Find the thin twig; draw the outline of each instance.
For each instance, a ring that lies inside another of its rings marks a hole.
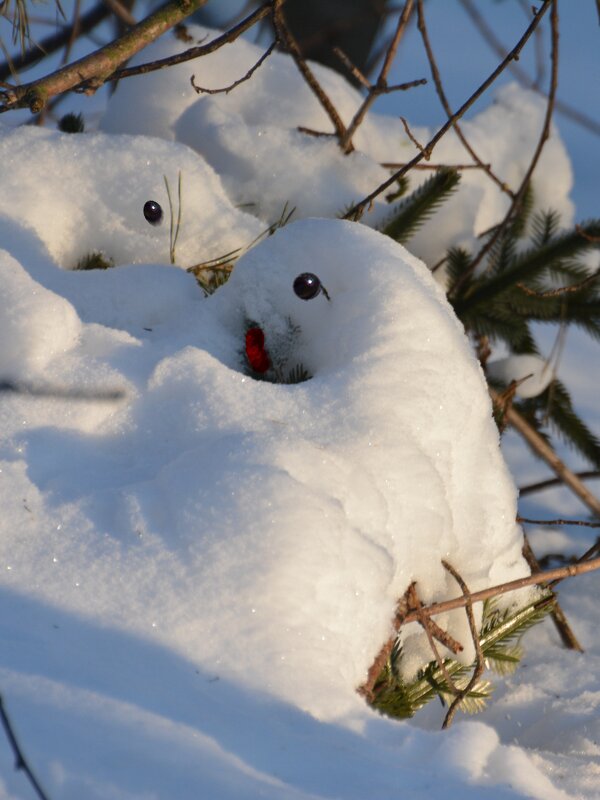
[[[453,113],[444,90],[441,77],[430,41],[425,18],[423,0],[417,0],[418,27],[429,63],[434,84],[441,103],[448,118],[453,118]],[[510,187],[495,174],[489,165],[484,163],[467,140],[457,120],[452,124],[460,141],[476,163],[503,192],[514,198],[514,194]]]
[[[473,672],[469,681],[465,687],[459,691],[450,705],[441,728],[446,730],[451,724],[457,710],[461,702],[472,691],[483,672],[485,667],[485,661],[473,612],[473,606],[470,596],[469,590],[465,582],[458,572],[447,561],[442,560],[443,567],[452,575],[459,585],[462,591],[466,601],[465,609],[476,654],[475,666]]]
[[[362,123],[369,109],[379,95],[391,91],[387,83],[387,78],[399,45],[412,13],[414,0],[407,0],[398,21],[395,33],[387,49],[383,64],[376,82],[370,86],[366,97],[357,111],[340,141],[340,147],[346,152],[353,150],[352,139],[358,128]],[[427,82],[423,79],[412,84],[416,85]]]
[[[198,94],[203,93],[210,94],[229,93],[238,86],[251,78],[256,71],[272,53],[278,43],[277,37],[266,51],[265,51],[254,65],[250,68],[246,74],[229,85],[225,87],[217,89],[210,89],[198,86],[195,82],[195,75],[192,75],[190,80],[193,87]]]
[[[558,477],[559,478],[553,478],[527,485],[519,488],[519,495],[523,496],[554,487],[562,485],[564,482],[562,478]],[[600,470],[587,470],[574,473],[578,479],[589,479],[600,478]]]
[[[118,69],[112,74],[111,79],[120,79],[145,74],[182,63],[211,54],[225,45],[231,43],[247,30],[263,19],[271,12],[271,2],[267,2],[219,37],[216,37],[206,44],[201,44],[188,49],[181,53],[135,66]]]
[[[435,164],[418,164],[414,165],[413,169],[418,170],[431,170],[436,171],[440,169],[450,169],[458,171],[476,169],[480,169],[483,167],[478,164],[445,164],[437,163]],[[407,162],[380,162],[380,166],[389,169],[397,169],[405,166]],[[415,140],[412,142],[417,145],[418,149],[422,146]],[[400,117],[401,121],[406,122],[404,118]]]
[[[545,292],[537,292],[521,283],[517,283],[516,286],[529,296],[533,296],[541,299],[559,296],[564,294],[576,292],[586,287],[596,281],[600,276],[600,270],[597,271],[580,282],[544,291]]]
[[[405,117],[401,116],[400,115],[400,119],[403,125],[405,131],[408,137],[422,155],[424,159],[428,161],[430,159],[431,151],[429,148],[425,148],[418,140],[414,134],[413,134]]]
[[[535,30],[551,4],[553,0],[544,0],[543,4],[527,29],[514,47],[488,77],[462,105],[457,111],[436,133],[424,148],[425,152],[431,152],[435,146],[453,125],[455,121],[460,119],[466,112],[493,83],[512,61],[519,58],[520,53]],[[343,218],[358,221],[377,197],[400,179],[425,157],[420,152],[413,159],[346,212]]]
[[[334,105],[314,75],[303,56],[297,43],[286,23],[282,10],[283,0],[273,0],[272,13],[273,24],[277,35],[289,54],[293,59],[307,84],[317,98],[333,125],[336,135],[341,143],[346,133],[346,128]]]
[[[102,0],[117,18],[125,25],[129,27],[134,27],[138,22],[128,9],[118,0]]]
[[[545,571],[471,593],[468,598],[472,603],[479,602],[529,586],[547,583],[551,586],[553,581],[562,580],[591,572],[600,569],[600,557],[583,562]],[[404,619],[403,623],[418,622],[422,614],[433,616],[466,606],[467,599],[463,596],[427,606],[423,606],[419,613],[411,607]]]
[[[413,582],[409,588],[408,601],[409,606],[413,608],[418,616],[418,620],[425,632],[431,649],[437,664],[445,680],[449,690],[455,697],[459,696],[460,692],[452,680],[447,670],[443,659],[434,640],[430,624],[432,620],[422,613],[423,606],[416,591],[416,584]]]
[[[575,635],[557,599],[550,612],[552,620],[563,643],[569,649],[580,652],[584,652],[583,648]],[[532,574],[541,572],[541,568],[528,539],[526,535],[524,536],[523,555],[531,570]]]
[[[207,2],[207,0],[173,0],[120,37],[86,57],[40,79],[19,87],[11,87],[0,92],[0,113],[17,108],[29,107],[32,112],[38,113],[51,97],[69,90],[85,91],[92,94],[105,82],[150,72],[208,54],[233,41],[254,24],[268,15],[271,8],[270,2],[263,5],[235,27],[206,45],[197,47],[171,57],[132,67],[118,69],[119,66],[148,44],[155,40],[159,35],[173,27]]]
[[[488,45],[502,59],[506,54],[507,50],[496,37],[494,31],[487,23],[483,15],[481,15],[471,0],[460,0],[461,4]],[[571,119],[594,134],[600,135],[600,123],[564,101],[557,98],[555,103],[556,111]],[[522,85],[540,94],[546,95],[540,88],[536,80],[532,80],[525,71],[515,63],[509,65],[509,69],[513,72]]]
[[[600,517],[600,501],[564,463],[558,456],[553,449],[515,408],[511,407],[505,411],[507,421],[525,440],[538,456],[544,460],[562,481],[565,485],[569,487],[596,516]],[[490,386],[489,391],[494,405],[498,406],[501,401],[500,395]]]
[[[40,800],[49,800],[48,796],[42,788],[26,759],[17,739],[11,722],[5,708],[2,696],[0,694],[0,718],[6,735],[14,755],[15,761],[15,769],[24,772]]]
[[[583,520],[565,519],[534,519],[517,516],[517,522],[521,523],[551,526],[563,526],[567,525],[572,526],[579,526],[595,528],[600,528],[600,522],[595,522]]]

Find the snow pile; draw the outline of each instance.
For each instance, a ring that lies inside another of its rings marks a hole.
[[[285,228],[241,258],[229,282],[206,300],[192,278],[168,267],[132,267],[86,273],[60,273],[73,306],[8,264],[5,281],[22,321],[18,334],[21,351],[36,353],[40,341],[47,342],[43,365],[61,375],[59,349],[84,363],[95,356],[99,387],[130,385],[130,401],[94,432],[93,441],[56,427],[15,437],[30,455],[28,488],[19,461],[13,464],[23,497],[34,494],[44,509],[46,491],[61,499],[55,512],[70,517],[69,530],[32,536],[17,559],[12,535],[5,539],[10,585],[39,585],[45,599],[61,607],[157,636],[209,669],[271,692],[322,718],[343,716],[362,702],[354,693],[388,634],[395,604],[412,579],[418,581],[424,601],[440,599],[456,593],[439,560],[447,557],[475,589],[525,574],[512,484],[502,461],[483,379],[459,325],[425,267],[388,238],[352,223],[307,220]],[[313,377],[298,385],[279,385],[251,378],[243,355],[245,331],[250,322],[264,330],[267,349],[284,372],[300,365]],[[139,305],[130,277],[134,270],[139,284],[148,279],[161,299],[180,288],[179,303],[165,303],[164,319],[136,321],[123,303],[122,326],[112,298],[132,296],[132,307]],[[128,333],[104,333],[103,349],[97,348],[98,331],[62,325],[58,347],[45,329],[56,307],[66,308],[74,321],[88,305],[89,276],[95,279],[96,322]],[[311,267],[328,291],[305,302],[293,292],[294,279]],[[427,650],[407,646],[407,661],[414,669],[430,658]],[[462,612],[446,622],[457,637],[469,641]],[[8,317],[2,338],[14,335],[13,315]],[[476,546],[483,534],[488,544],[485,559]],[[54,458],[50,464],[43,453],[51,441]],[[49,285],[58,271],[47,265]],[[96,289],[106,280],[104,297]]]
[[[93,253],[99,253],[117,265],[143,262],[170,263],[170,207],[167,190],[168,184],[175,221],[181,208],[181,221],[175,256],[178,264],[188,266],[221,256],[229,251],[249,245],[265,227],[251,217],[232,207],[221,186],[219,178],[203,159],[186,147],[146,137],[110,136],[99,134],[63,134],[33,127],[11,129],[0,126],[0,213],[31,228],[43,242],[54,260],[66,269],[75,269],[80,260]],[[147,200],[157,201],[163,209],[163,224],[153,228],[144,217],[143,208]],[[181,203],[177,194],[181,174]]]
[[[381,163],[408,161],[418,153],[398,118],[370,113],[354,137],[355,153],[343,156],[334,137],[316,138],[298,130],[298,126],[331,133],[332,124],[289,56],[274,52],[249,79],[227,94],[197,95],[189,79],[194,74],[196,85],[210,89],[224,88],[246,74],[261,56],[263,48],[240,39],[208,56],[164,70],[122,81],[110,102],[100,127],[109,132],[147,133],[186,143],[203,155],[219,174],[232,201],[245,207],[264,221],[273,222],[285,208],[295,208],[295,218],[310,216],[338,216],[380,184],[391,174]],[[513,84],[498,91],[493,105],[461,123],[464,134],[484,163],[492,164],[498,177],[515,190],[526,171],[542,130],[545,111],[544,99]],[[441,210],[433,226],[413,237],[410,250],[432,266],[451,245],[476,246],[476,237],[500,221],[508,209],[509,199],[480,169],[463,170],[461,186],[455,198]],[[569,159],[556,130],[544,149],[533,183],[536,208],[547,208],[549,204],[563,215],[563,225],[571,224],[574,209],[568,196],[573,182]],[[310,66],[347,126],[361,103],[362,96],[339,74],[315,63]],[[216,32],[194,25],[188,26],[189,42],[168,33],[137,57],[137,62],[162,58],[214,37]],[[431,163],[448,164],[472,163],[472,159],[452,131],[436,146]],[[382,196],[363,221],[375,227],[391,209]],[[414,134],[424,146],[434,132],[410,123]],[[428,173],[412,174],[411,188],[426,179]]]

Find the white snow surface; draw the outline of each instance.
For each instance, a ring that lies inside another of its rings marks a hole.
[[[381,163],[405,163],[418,153],[399,119],[371,112],[354,136],[355,152],[343,156],[334,137],[317,138],[299,131],[298,127],[330,133],[333,125],[289,56],[275,52],[247,80],[228,93],[198,95],[190,83],[193,75],[198,86],[214,90],[228,86],[245,75],[264,52],[264,47],[240,40],[200,59],[122,81],[109,103],[100,128],[110,132],[146,133],[186,143],[203,155],[218,172],[231,199],[270,224],[286,209],[294,209],[294,219],[309,216],[339,216],[392,174]],[[496,176],[515,191],[526,171],[543,129],[546,102],[538,95],[511,83],[497,91],[493,104],[460,123],[465,136],[484,164],[493,163]],[[511,201],[480,168],[463,171],[459,192],[437,214],[434,224],[418,231],[410,242],[410,250],[433,266],[452,245],[477,248],[477,236],[501,220]],[[573,205],[569,197],[573,179],[569,159],[558,132],[553,128],[533,180],[535,207],[545,209],[550,205],[561,214],[565,227],[573,221]],[[362,102],[362,96],[339,73],[312,62],[310,67],[347,126]],[[197,41],[205,44],[220,33],[195,25],[186,26],[191,42],[167,33],[132,60],[132,64],[150,61],[184,51]],[[474,162],[453,131],[438,143],[429,164],[469,164]],[[392,209],[381,195],[362,222],[376,227]],[[411,131],[424,146],[435,132],[418,125],[411,121]],[[423,181],[431,172],[412,172],[411,189]]]
[[[0,393],[0,637],[0,692],[29,762],[53,800],[156,800],[213,798],[469,798],[562,800],[599,797],[598,589],[591,574],[560,597],[587,651],[583,657],[562,650],[549,622],[529,633],[523,667],[499,685],[489,708],[477,721],[458,720],[448,732],[437,732],[443,713],[434,702],[407,724],[388,720],[371,711],[354,691],[389,633],[395,602],[412,579],[426,601],[460,593],[439,565],[442,557],[454,563],[473,589],[525,574],[513,483],[500,455],[483,377],[445,298],[423,265],[401,247],[364,226],[333,220],[305,220],[291,224],[243,255],[229,283],[206,299],[191,275],[169,263],[169,209],[164,176],[175,199],[182,174],[183,214],[176,261],[185,267],[249,245],[287,202],[300,208],[296,216],[334,215],[369,183],[400,138],[403,159],[412,153],[397,122],[374,116],[356,139],[361,152],[343,160],[329,142],[299,136],[295,125],[324,126],[322,113],[295,83],[285,57],[273,56],[277,70],[238,88],[249,94],[197,98],[189,89],[189,67],[156,73],[127,100],[127,82],[122,82],[99,134],[74,135],[0,125],[0,379],[19,383],[34,394]],[[511,86],[470,123],[497,158],[520,175],[542,113],[538,101]],[[502,200],[471,170],[451,215],[419,252],[468,239],[501,212]],[[282,374],[302,363],[313,378],[292,386],[254,379],[243,357],[247,324],[261,325],[271,359]],[[0,799],[30,800],[34,795],[6,743],[0,746]],[[196,75],[198,84],[222,84],[244,73],[259,51],[242,42],[216,70]],[[586,549],[585,530],[560,533],[536,530],[531,537],[537,553]],[[570,214],[568,160],[556,135],[549,150],[554,169],[543,171]],[[324,69],[319,74],[348,120],[358,95],[343,81]],[[292,291],[296,275],[317,273],[328,293],[303,302]],[[79,258],[97,250],[116,261],[114,270],[72,271]],[[418,636],[404,639],[407,672],[429,655]],[[147,199],[160,201],[166,216],[160,229],[148,225],[141,211]],[[518,136],[506,110],[519,104],[531,114]],[[438,620],[467,644],[462,614]],[[597,422],[596,381],[587,369],[589,413]],[[188,139],[203,118],[206,147]],[[265,120],[265,133],[251,117],[253,101]],[[326,188],[327,208],[310,204]],[[274,158],[272,181],[263,159],[270,151]],[[125,394],[119,402],[100,397],[117,389]],[[114,128],[120,102],[124,134]],[[265,152],[255,144],[265,134],[271,143]]]

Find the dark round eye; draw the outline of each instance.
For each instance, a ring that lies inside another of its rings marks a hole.
[[[320,279],[314,273],[302,273],[295,278],[293,285],[293,289],[295,293],[299,298],[307,301],[317,296],[322,288]]]
[[[163,215],[162,209],[159,203],[153,200],[149,200],[144,204],[143,211],[144,217],[151,225],[157,225],[161,223]]]

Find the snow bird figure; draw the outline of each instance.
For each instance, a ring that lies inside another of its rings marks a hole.
[[[228,282],[205,300],[203,322],[211,357],[189,354],[162,372],[160,384],[172,386],[177,374],[196,372],[204,435],[213,443],[194,472],[211,474],[210,486],[223,498],[223,512],[197,521],[194,546],[202,555],[202,651],[207,662],[245,682],[262,686],[319,716],[334,717],[348,712],[375,656],[390,634],[396,603],[414,580],[423,602],[441,601],[461,592],[441,563],[443,558],[458,571],[473,591],[530,573],[521,555],[522,533],[516,522],[516,491],[502,458],[485,380],[458,319],[426,267],[394,241],[361,225],[337,220],[305,220],[289,224],[245,254],[236,265]],[[411,675],[432,659],[426,639],[413,623],[401,631],[404,669]],[[436,620],[464,645],[464,662],[473,660],[473,647],[464,611],[458,609]],[[276,368],[283,376],[300,363],[312,378],[296,385],[283,385],[273,376]],[[185,516],[214,502],[213,494],[200,495],[180,509]],[[334,301],[318,302],[324,284]]]

